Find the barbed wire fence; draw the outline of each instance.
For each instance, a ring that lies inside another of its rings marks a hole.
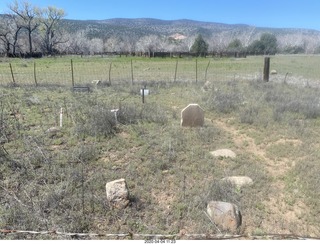
[[[94,80],[98,80],[113,83],[130,83],[132,84],[140,82],[188,82],[225,81],[262,80],[264,76],[264,61],[265,57],[259,56],[251,56],[244,58],[146,58],[137,59],[131,58],[121,58],[110,56],[85,56],[81,58],[77,56],[59,57],[59,58],[50,57],[39,60],[35,59],[4,59],[0,60],[0,85],[12,84],[17,85],[37,85],[42,86],[51,85],[66,86],[90,84]],[[272,71],[270,79],[277,82],[300,83],[311,85],[313,82],[320,83],[319,78],[320,74],[319,70],[320,56],[308,56],[308,58],[301,56],[275,56],[271,58],[270,71]]]
[[[161,59],[137,59],[139,60],[104,58],[75,58],[71,59],[63,58],[48,58],[41,60],[15,60],[8,64],[5,62],[0,63],[0,84],[29,85],[33,85],[37,86],[54,84],[64,86],[81,85],[91,83],[94,79],[111,83],[124,82],[128,83],[149,82],[198,82],[213,81],[217,80],[221,81],[226,80],[262,78],[263,60],[256,62],[258,60],[244,62],[239,59],[227,59],[223,60],[205,59],[175,59],[171,58]]]
[[[259,235],[243,234],[234,235],[230,234],[190,234],[184,233],[180,234],[170,234],[166,235],[162,234],[149,234],[127,233],[112,234],[102,233],[74,233],[55,231],[35,231],[15,230],[11,230],[1,229],[0,233],[4,235],[21,234],[39,235],[60,236],[77,237],[104,238],[102,237],[111,238],[136,239],[198,239],[214,239],[218,240],[243,239],[267,239],[290,240],[288,239],[297,240],[319,240],[320,237],[303,236],[292,234],[263,234]]]

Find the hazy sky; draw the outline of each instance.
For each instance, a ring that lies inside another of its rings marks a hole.
[[[185,19],[190,19],[203,21],[216,22],[231,24],[247,24],[259,27],[278,27],[320,29],[320,0],[27,0],[35,5],[43,7],[51,5],[64,9],[67,13],[66,19],[80,19],[85,20],[90,19],[99,20],[113,18],[156,18],[168,20]],[[0,12],[3,13],[7,11],[10,0],[0,0]]]

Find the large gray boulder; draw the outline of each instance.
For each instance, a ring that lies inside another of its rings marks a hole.
[[[231,203],[225,202],[215,201],[211,201],[207,206],[207,212],[212,222],[216,224],[218,228],[225,231],[236,232],[241,225],[242,223],[242,217],[240,212],[237,206]]]
[[[109,204],[113,207],[122,209],[123,208],[127,207],[127,206],[129,203],[129,193],[125,179],[119,179],[114,181],[106,183],[106,190],[107,200]]]
[[[188,106],[181,111],[181,126],[186,127],[202,127],[204,124],[204,110],[197,104],[189,104]]]

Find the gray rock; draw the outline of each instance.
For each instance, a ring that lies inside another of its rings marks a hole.
[[[232,150],[226,149],[221,149],[214,151],[210,152],[211,155],[215,157],[230,158],[235,158],[236,156],[236,155]]]
[[[28,106],[36,105],[40,105],[41,103],[38,97],[33,96],[31,97],[26,98],[26,102]]]
[[[99,80],[93,80],[91,83],[98,86],[99,85],[101,84],[101,81]]]
[[[251,185],[253,184],[253,180],[249,177],[245,176],[232,176],[230,177],[226,177],[222,179],[221,180],[221,181],[228,182],[237,187],[238,188],[240,188],[247,185]]]
[[[272,75],[276,75],[277,73],[277,71],[275,70],[271,70],[270,73]]]
[[[46,132],[50,138],[56,137],[61,130],[61,128],[59,127],[53,127],[49,128]]]
[[[207,91],[213,88],[213,86],[211,82],[210,81],[206,81],[202,88],[204,90],[202,91]]]
[[[106,191],[107,199],[110,205],[116,208],[120,208],[121,209],[127,207],[127,206],[129,203],[129,194],[127,186],[125,179],[119,179],[114,181],[106,183]]]
[[[215,223],[219,229],[221,229],[225,231],[236,232],[241,225],[242,223],[242,218],[241,213],[236,205],[232,204],[232,203],[216,201],[211,201],[207,206],[207,212],[211,220],[211,221]]]
[[[181,126],[186,127],[200,127],[204,125],[204,110],[197,104],[189,104],[188,106],[181,111]]]

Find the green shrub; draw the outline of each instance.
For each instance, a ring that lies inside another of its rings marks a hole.
[[[278,88],[269,91],[265,93],[264,97],[265,101],[272,105],[273,109],[273,117],[275,121],[280,121],[283,116],[287,113],[299,114],[304,116],[307,119],[314,119],[320,117],[320,102],[319,97],[317,93],[317,89],[313,90],[309,88],[292,88],[289,90],[284,86],[279,85],[274,88]]]
[[[102,104],[96,104],[98,105],[91,106],[85,105],[81,108],[80,106],[76,108],[73,112],[73,117],[75,124],[74,132],[78,135],[102,136],[106,137],[115,134],[116,130],[116,123],[114,113],[111,112],[109,108],[108,108]]]
[[[253,124],[259,113],[259,112],[258,108],[254,106],[249,106],[251,107],[244,108],[239,112],[240,118],[240,122],[243,123],[249,124]]]
[[[118,114],[118,120],[120,124],[134,124],[138,122],[151,122],[159,124],[166,124],[168,120],[168,117],[164,108],[159,105],[154,103],[149,103],[151,104],[120,104]]]
[[[241,193],[230,183],[226,181],[220,181],[216,180],[212,182],[208,192],[206,196],[205,197],[205,204],[213,200],[216,201],[221,201],[233,203],[239,205],[240,205],[241,195]]]
[[[238,91],[236,89],[232,89],[229,91],[223,91],[217,90],[219,91],[214,91],[212,95],[210,97],[207,102],[207,106],[212,110],[216,110],[222,113],[230,113],[237,110],[243,102],[242,94]]]

